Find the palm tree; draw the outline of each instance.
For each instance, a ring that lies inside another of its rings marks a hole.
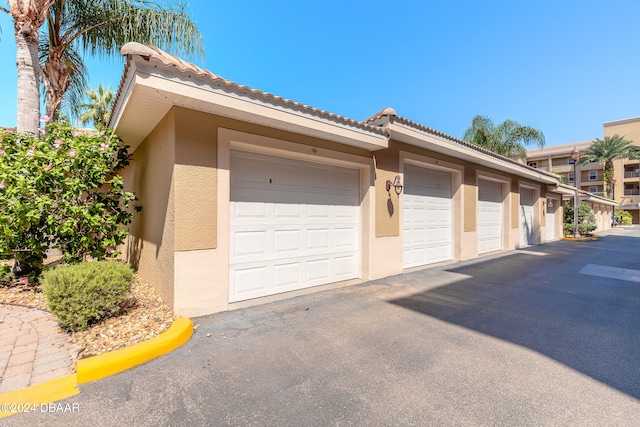
[[[606,189],[608,196],[610,196],[612,185],[612,180],[614,172],[614,168],[613,161],[619,159],[640,159],[640,147],[634,145],[632,141],[626,140],[624,137],[617,135],[611,136],[606,136],[602,139],[596,138],[592,145],[580,155],[580,162],[584,164],[593,162],[597,162],[604,165],[604,174],[603,178],[607,185]]]
[[[524,126],[513,120],[507,120],[497,126],[493,122],[489,117],[478,115],[472,119],[472,124],[464,133],[463,139],[473,144],[480,146],[503,156],[515,159],[522,159],[526,158],[526,151],[525,146],[535,144],[539,147],[543,147],[545,143],[544,135],[541,131],[529,126]]]
[[[186,5],[182,3],[160,5],[154,2],[145,0],[56,0],[50,9],[47,17],[48,31],[48,45],[43,54],[43,78],[46,94],[46,111],[48,116],[55,118],[60,107],[65,93],[71,89],[70,99],[77,102],[86,89],[86,73],[82,65],[81,52],[104,57],[117,56],[121,46],[130,41],[156,45],[160,48],[189,56],[203,55],[203,45],[201,33],[186,11]],[[73,106],[75,102],[68,102],[69,106]]]
[[[119,48],[127,42],[136,41],[146,44],[154,44],[163,49],[190,56],[203,54],[202,36],[195,23],[186,12],[186,6],[181,3],[167,5],[145,0],[8,0],[10,9],[0,7],[2,11],[11,14],[15,27],[16,43],[18,47],[18,111],[17,130],[35,134],[38,128],[40,99],[39,86],[39,75],[41,75],[45,91],[47,116],[56,118],[64,96],[69,91],[69,106],[80,100],[86,89],[86,72],[81,53],[105,57],[117,56]],[[40,42],[38,31],[46,20],[47,26],[46,37]],[[38,56],[38,45],[43,49]]]
[[[14,34],[17,48],[16,61],[18,77],[17,89],[17,110],[16,127],[18,132],[25,132],[33,135],[37,134],[40,121],[40,102],[39,93],[40,71],[38,63],[39,30],[44,23],[49,9],[55,0],[8,0],[8,8],[0,6],[0,10],[12,16],[14,27]]]
[[[104,89],[103,85],[99,84],[96,90],[90,88],[86,91],[86,95],[89,99],[89,103],[83,103],[78,105],[78,109],[87,109],[84,113],[80,115],[79,119],[82,124],[92,122],[99,131],[106,127],[109,120],[111,107],[114,93],[111,88]]]

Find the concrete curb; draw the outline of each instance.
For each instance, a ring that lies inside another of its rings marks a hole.
[[[79,360],[77,364],[77,373],[0,395],[0,419],[20,412],[39,411],[41,405],[50,403],[79,394],[78,385],[97,380],[123,371],[150,361],[179,347],[189,340],[193,332],[192,321],[186,317],[175,320],[169,329],[163,333],[147,341],[126,348]]]
[[[587,242],[588,241],[597,240],[600,238],[596,235],[591,235],[593,236],[577,237],[563,237],[562,240],[569,241]]]

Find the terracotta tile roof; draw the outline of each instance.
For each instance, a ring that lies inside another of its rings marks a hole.
[[[130,56],[137,55],[150,62],[158,62],[167,67],[175,67],[180,73],[193,73],[208,80],[211,86],[218,87],[251,100],[273,105],[289,110],[329,121],[336,124],[366,131],[388,137],[388,131],[383,128],[358,121],[281,97],[265,92],[235,83],[196,65],[185,61],[174,55],[169,54],[154,46],[149,46],[134,42],[129,42],[122,47],[121,54],[128,58],[116,98],[113,105],[117,105],[130,62]]]
[[[181,73],[190,74],[192,73],[207,80],[212,87],[216,87],[252,101],[268,104],[301,114],[332,122],[339,125],[353,128],[390,138],[390,131],[384,123],[397,123],[431,135],[469,149],[544,175],[556,178],[556,175],[534,168],[431,128],[397,115],[395,110],[391,108],[385,108],[371,117],[361,122],[268,93],[235,83],[196,65],[185,61],[178,57],[167,53],[153,46],[147,46],[133,41],[124,45],[121,50],[122,55],[128,58],[113,106],[118,105],[127,74],[127,70],[131,63],[131,57],[137,55],[147,61],[159,63],[166,67],[174,67]]]
[[[452,136],[445,133],[397,115],[394,109],[389,107],[382,110],[364,121],[366,123],[382,123],[380,122],[388,117],[389,123],[397,123],[412,128],[421,132],[435,136],[461,146],[495,158],[518,166],[527,169],[552,177],[557,178],[557,175],[532,167],[496,153],[484,148]]]

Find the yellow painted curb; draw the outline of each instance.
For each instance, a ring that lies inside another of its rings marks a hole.
[[[596,240],[591,237],[563,237],[562,240],[569,241],[588,242],[586,241]]]
[[[187,342],[193,333],[192,321],[187,318],[181,318],[174,321],[171,327],[165,332],[147,341],[122,349],[80,360],[77,363],[77,384],[82,384],[100,379],[118,373],[156,358],[171,351]]]
[[[58,400],[70,397],[78,394],[79,390],[77,386],[77,378],[76,374],[71,374],[66,376],[28,387],[5,393],[0,396],[0,418],[6,417],[21,412],[40,412],[41,405],[54,402]]]
[[[118,373],[156,358],[173,350],[187,342],[193,333],[192,321],[187,318],[181,318],[174,321],[169,329],[163,333],[147,341],[122,349],[77,361],[77,373],[14,391],[0,394],[0,419],[20,412],[35,411],[41,411],[40,406],[79,394],[78,385],[103,378]]]

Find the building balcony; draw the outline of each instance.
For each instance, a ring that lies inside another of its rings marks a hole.
[[[625,171],[624,173],[624,177],[625,179],[630,178],[640,178],[640,172],[634,171]]]
[[[603,166],[599,163],[595,162],[591,163],[585,164],[579,164],[578,166],[579,170],[584,171],[600,170],[604,170]]]
[[[552,168],[552,172],[557,173],[564,173],[573,172],[574,168],[573,169],[573,165],[569,165],[563,164],[565,165],[554,165]],[[544,169],[547,170],[549,169]]]
[[[640,195],[640,189],[625,189],[624,192],[624,196],[636,196]]]

